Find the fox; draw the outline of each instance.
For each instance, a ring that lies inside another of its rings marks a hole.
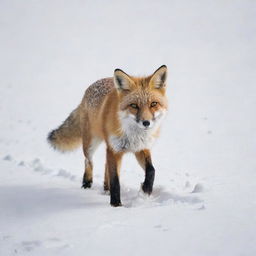
[[[115,69],[113,77],[100,79],[88,87],[85,92],[81,102],[78,106],[57,129],[52,130],[48,135],[47,140],[53,148],[62,152],[70,151],[75,149],[82,145],[85,161],[84,173],[82,183],[82,188],[86,189],[91,188],[93,181],[93,165],[92,158],[95,151],[101,142],[105,142],[106,148],[106,157],[104,181],[103,187],[105,191],[110,193],[110,205],[115,207],[122,206],[120,195],[120,171],[122,158],[124,154],[129,152],[134,154],[139,164],[145,172],[145,179],[141,186],[144,193],[150,195],[153,190],[153,185],[155,177],[155,169],[152,162],[150,150],[154,142],[159,136],[161,123],[167,113],[168,105],[166,93],[167,69],[167,65],[161,65],[154,73],[149,76],[139,77],[131,76],[120,69]]]

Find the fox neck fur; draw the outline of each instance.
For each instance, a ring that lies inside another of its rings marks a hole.
[[[137,152],[144,149],[150,149],[158,135],[160,127],[160,124],[165,115],[165,111],[156,113],[154,122],[153,127],[149,129],[145,129],[145,127],[140,127],[137,122],[134,116],[126,113],[124,111],[120,111],[118,116],[120,121],[122,134],[118,136],[113,135],[109,137],[109,142],[111,146],[114,150],[116,152],[128,151],[133,152]]]

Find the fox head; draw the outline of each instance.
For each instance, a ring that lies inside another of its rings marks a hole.
[[[165,114],[167,110],[167,99],[165,95],[166,87],[167,71],[167,67],[164,65],[159,68],[151,75],[147,77],[134,77],[130,76],[120,69],[116,69],[114,73],[114,83],[117,90],[120,102],[119,111],[119,117],[122,125],[124,129],[130,129],[151,130],[158,127]]]

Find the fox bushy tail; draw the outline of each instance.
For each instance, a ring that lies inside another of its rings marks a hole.
[[[81,134],[80,121],[80,107],[78,106],[68,117],[57,129],[51,131],[48,135],[48,141],[52,146],[53,148],[63,152],[73,150],[80,146],[82,142]]]

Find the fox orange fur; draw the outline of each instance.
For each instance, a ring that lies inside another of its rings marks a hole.
[[[114,77],[98,80],[87,89],[81,103],[69,116],[60,127],[52,131],[48,136],[48,141],[54,148],[64,152],[75,149],[82,144],[85,158],[85,169],[82,188],[90,188],[93,181],[93,168],[92,157],[95,150],[103,140],[107,145],[104,187],[105,191],[110,190],[110,204],[113,206],[121,206],[119,177],[122,155],[127,152],[134,153],[140,165],[145,171],[145,178],[142,188],[145,193],[151,194],[155,175],[155,171],[151,159],[150,149],[159,132],[161,122],[167,110],[166,86],[167,68],[164,64],[151,75],[147,77],[133,77],[118,69],[114,70]]]

